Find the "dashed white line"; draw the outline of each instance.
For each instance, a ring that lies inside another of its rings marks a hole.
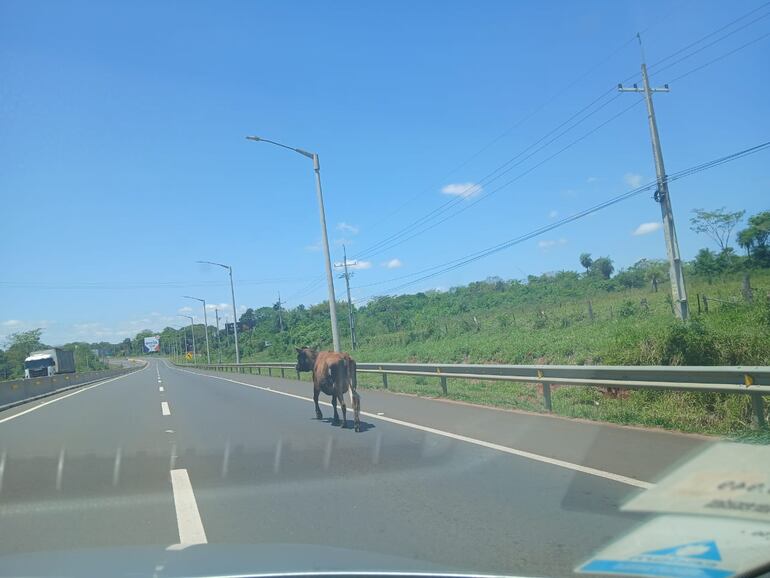
[[[56,491],[61,490],[63,473],[63,469],[65,456],[65,449],[62,447],[60,451],[57,467],[56,476]]]
[[[159,392],[164,392],[164,388],[163,386],[159,386]]]
[[[162,416],[167,416],[171,415],[171,412],[169,407],[168,402],[164,401],[161,404]]]
[[[187,469],[175,469],[171,472],[171,478],[174,502],[176,513],[179,537],[181,546],[196,544],[207,544],[207,539],[193,491]]]
[[[574,471],[610,480],[639,488],[648,489],[654,486],[655,484],[626,476],[545,456],[458,434],[414,423],[361,411],[361,415],[418,430],[449,438],[539,462]],[[173,369],[204,377],[212,378],[230,382],[248,387],[309,402],[313,402],[312,398],[255,385],[227,378],[208,374],[203,374],[175,367]],[[331,408],[331,403],[318,401],[322,404]]]

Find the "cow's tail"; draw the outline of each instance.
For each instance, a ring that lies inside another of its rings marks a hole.
[[[360,411],[360,397],[357,391],[357,378],[356,363],[353,359],[347,358],[344,360],[348,381],[348,388],[350,403],[354,410],[354,414],[357,421]]]

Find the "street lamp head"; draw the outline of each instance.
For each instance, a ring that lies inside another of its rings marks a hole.
[[[244,137],[248,140],[252,140],[253,141],[258,142],[262,140],[260,137],[254,136],[248,136]]]
[[[219,266],[226,269],[230,269],[232,268],[228,265],[223,264],[215,262],[207,261],[202,261],[198,260],[200,261],[196,261],[196,263],[203,264],[207,264]]]

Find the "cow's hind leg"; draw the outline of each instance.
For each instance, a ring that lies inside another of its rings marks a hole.
[[[323,419],[323,416],[319,406],[319,397],[320,391],[318,387],[314,387],[313,398],[315,406],[316,418],[319,420]]]
[[[340,404],[342,412],[342,428],[346,428],[347,424],[346,419],[346,406],[344,396],[344,394],[340,394]]]
[[[338,425],[339,423],[339,416],[337,408],[337,397],[336,393],[333,393],[332,398],[332,404],[334,412],[333,425]]]

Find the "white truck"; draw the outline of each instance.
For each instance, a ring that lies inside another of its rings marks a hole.
[[[53,348],[33,352],[26,358],[24,363],[25,371],[25,379],[37,377],[44,377],[75,372],[75,365],[74,352],[71,350],[66,350],[59,348]]]

